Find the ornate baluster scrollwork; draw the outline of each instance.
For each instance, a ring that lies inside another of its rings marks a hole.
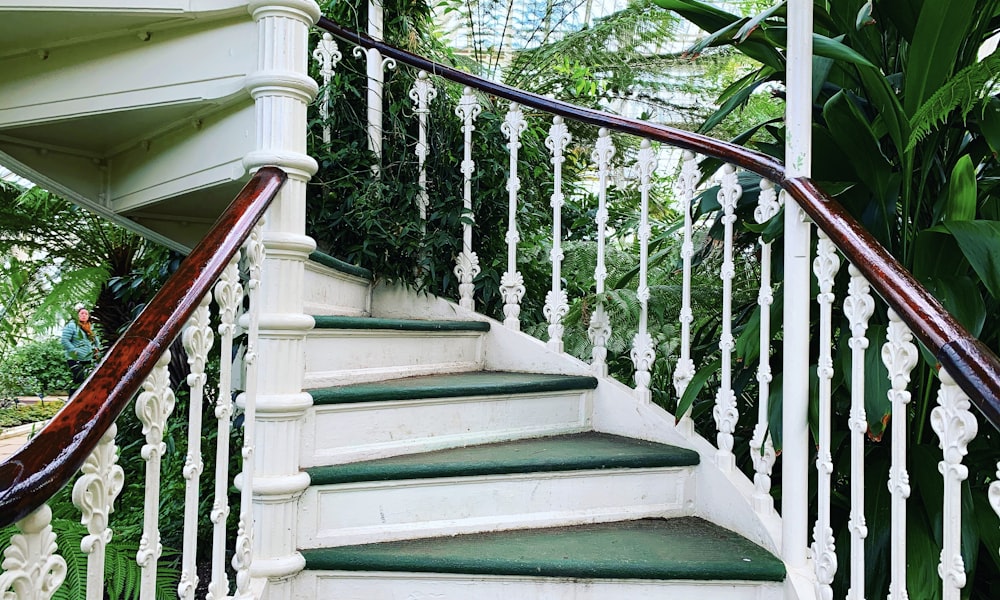
[[[910,373],[918,361],[918,349],[912,342],[912,334],[896,313],[890,309],[887,339],[882,349],[882,360],[888,371],[891,387],[887,394],[891,404],[892,415],[891,436],[891,463],[887,485],[891,495],[890,589],[888,600],[907,600],[906,573],[906,502],[910,494],[909,476],[906,467],[906,440],[907,426],[906,407],[910,400],[910,392],[906,389],[910,380]]]
[[[553,192],[550,202],[553,212],[553,237],[550,255],[552,266],[551,290],[547,293],[543,313],[548,322],[549,347],[559,352],[563,351],[563,327],[562,320],[569,310],[568,296],[561,286],[561,265],[564,255],[561,244],[561,209],[565,202],[562,190],[562,167],[565,160],[564,153],[572,138],[562,117],[556,116],[545,140],[545,144],[552,154],[551,162],[553,166]]]
[[[14,525],[19,532],[11,537],[10,544],[4,551],[4,559],[0,567],[0,597],[12,600],[49,600],[64,582],[67,572],[67,565],[65,559],[57,554],[56,536],[51,527],[52,513],[48,504],[44,504]]]
[[[865,409],[865,354],[869,344],[867,335],[868,322],[874,311],[874,302],[869,283],[854,265],[849,265],[850,279],[847,298],[844,303],[844,312],[850,322],[851,334],[849,342],[852,356],[851,391],[851,409],[848,423],[851,437],[851,511],[848,526],[851,534],[850,579],[849,600],[864,600],[865,576],[865,541],[867,534],[864,508],[865,488],[864,442],[868,427]]]
[[[938,436],[944,459],[939,462],[939,470],[944,478],[943,499],[943,517],[942,536],[943,544],[938,572],[943,584],[942,600],[958,600],[966,583],[966,572],[961,552],[962,532],[962,483],[968,476],[968,469],[962,462],[968,451],[968,445],[978,433],[978,423],[972,411],[970,400],[943,367],[939,372],[941,383],[937,398],[938,404],[931,412],[930,419],[931,427]]]
[[[735,458],[732,451],[734,442],[733,435],[738,417],[735,393],[732,388],[732,359],[735,343],[732,333],[732,284],[735,274],[735,265],[733,255],[733,232],[736,219],[735,208],[743,193],[735,166],[727,163],[722,170],[718,200],[723,211],[722,221],[724,229],[723,263],[720,272],[720,278],[723,286],[722,307],[722,329],[719,345],[721,357],[720,383],[713,412],[718,431],[717,438],[717,463],[723,470],[731,470],[735,465]]]
[[[651,143],[648,139],[643,139],[637,158],[637,164],[640,180],[640,219],[637,235],[640,247],[639,278],[637,289],[637,298],[640,304],[639,324],[630,355],[635,368],[635,393],[638,398],[647,401],[651,400],[650,384],[652,367],[655,360],[655,344],[648,330],[648,305],[650,297],[648,282],[648,249],[651,230],[649,219],[649,196],[652,184],[652,178],[657,162]]]
[[[501,126],[502,133],[508,138],[509,162],[509,172],[507,185],[508,197],[508,230],[506,236],[508,248],[508,258],[507,269],[501,279],[500,291],[504,301],[505,326],[515,330],[520,330],[520,303],[526,291],[522,274],[518,271],[516,261],[517,245],[520,240],[517,225],[517,211],[518,195],[521,185],[518,173],[518,154],[521,147],[520,136],[527,128],[527,122],[518,103],[511,103],[507,114]]]
[[[833,600],[832,584],[837,568],[837,562],[833,532],[830,522],[831,516],[831,479],[833,468],[831,449],[831,425],[832,399],[831,384],[833,375],[832,342],[832,307],[835,297],[833,290],[834,281],[841,264],[835,245],[821,230],[818,234],[817,255],[812,265],[819,285],[818,303],[820,308],[818,376],[819,384],[819,417],[818,432],[819,442],[816,461],[818,481],[818,512],[813,534],[814,538],[812,549],[817,579],[816,584],[817,596],[823,600]]]
[[[464,156],[461,166],[464,184],[463,191],[464,206],[463,243],[461,254],[457,257],[454,271],[459,282],[460,306],[469,310],[475,310],[473,295],[475,286],[473,280],[480,273],[479,258],[472,249],[474,216],[472,198],[472,176],[475,170],[475,164],[472,158],[472,134],[475,130],[474,122],[482,109],[476,96],[470,87],[466,87],[455,111],[457,116],[461,118],[463,123],[462,129],[464,136]]]
[[[695,373],[695,366],[691,357],[691,325],[693,321],[693,315],[691,299],[692,275],[692,259],[694,254],[692,205],[698,183],[701,178],[696,156],[693,152],[685,151],[683,156],[681,173],[677,184],[680,192],[680,203],[684,214],[683,239],[681,248],[682,268],[682,302],[678,319],[681,327],[681,334],[679,356],[675,367],[673,383],[678,400],[682,398]],[[690,409],[683,415],[679,415],[678,429],[689,436],[694,434],[694,425]]]
[[[220,359],[220,378],[218,384],[219,393],[214,413],[217,421],[217,440],[229,440],[233,410],[232,387],[232,368],[233,342],[236,332],[237,315],[243,298],[243,287],[240,282],[238,265],[240,256],[235,255],[224,270],[213,291],[219,311]],[[228,486],[230,449],[228,443],[218,443],[216,449],[216,469],[213,505],[210,517],[213,524],[212,577],[208,587],[207,596],[208,600],[221,600],[229,594],[229,583],[225,568],[226,546],[226,521],[230,512],[228,497]]]
[[[773,499],[770,494],[772,469],[776,459],[776,455],[768,426],[770,384],[772,380],[772,375],[769,362],[771,333],[770,320],[770,310],[774,300],[771,278],[771,259],[772,245],[761,237],[761,277],[758,298],[760,317],[759,348],[760,356],[757,373],[759,387],[758,402],[758,418],[750,444],[751,454],[755,472],[754,478],[755,488],[753,499],[755,510],[764,513],[772,513],[774,509]],[[761,188],[754,214],[755,221],[760,224],[766,223],[778,214],[781,206],[776,188],[773,183],[766,179],[761,179]]]
[[[101,438],[98,444],[81,468],[81,475],[74,484],[72,492],[73,503],[81,512],[81,523],[87,527],[88,533],[81,541],[81,551],[88,555],[87,582],[87,600],[102,600],[104,596],[104,580],[106,545],[112,540],[113,532],[109,525],[110,515],[114,510],[113,504],[124,485],[124,470],[117,464],[118,456],[115,441],[118,426],[113,423]]]
[[[988,489],[988,500],[992,508],[1000,518],[1000,464],[999,462],[995,480],[990,485]],[[1000,549],[996,549],[998,553],[1000,553]]]
[[[330,108],[330,83],[334,74],[334,69],[342,58],[337,44],[330,33],[324,33],[313,52],[312,57],[319,65],[319,73],[323,81],[323,89],[320,106],[320,115],[323,121],[323,142],[328,145],[331,141],[331,128],[329,124]]]
[[[143,391],[136,400],[135,411],[141,423],[146,442],[141,449],[141,457],[146,463],[144,518],[143,530],[136,559],[142,570],[140,589],[144,597],[155,596],[157,563],[162,551],[160,537],[158,513],[160,498],[160,468],[162,456],[166,449],[163,436],[167,419],[173,411],[175,403],[174,392],[170,389],[168,367],[171,353],[166,349],[158,360],[152,371],[143,383]]]
[[[427,211],[429,204],[429,198],[427,190],[427,180],[426,161],[428,154],[427,132],[428,128],[428,117],[430,113],[429,104],[437,97],[437,92],[426,71],[420,71],[409,93],[409,97],[415,104],[414,111],[418,119],[418,139],[415,150],[418,161],[418,192],[416,200],[418,206],[420,218],[424,228],[426,228]]]
[[[612,332],[609,316],[604,308],[603,297],[607,275],[605,252],[609,214],[607,206],[607,192],[611,161],[615,153],[615,148],[609,131],[605,128],[600,128],[592,157],[598,168],[598,207],[595,217],[597,229],[597,251],[595,273],[595,278],[597,301],[596,308],[591,316],[588,331],[588,337],[593,345],[592,356],[592,365],[595,373],[599,375],[607,375],[608,369],[606,361],[607,353],[607,344]]]

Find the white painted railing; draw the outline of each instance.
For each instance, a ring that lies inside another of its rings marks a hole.
[[[237,474],[230,472],[229,447],[235,436],[232,367],[243,368],[243,361],[233,365],[233,347],[239,337],[246,346],[247,388],[244,393],[243,465],[251,465],[256,379],[253,363],[263,247],[260,223],[243,246],[243,257],[238,252],[225,268],[213,291],[205,295],[180,335],[188,362],[189,415],[174,414],[175,390],[170,387],[170,350],[163,351],[133,404],[144,434],[141,457],[145,464],[142,534],[135,560],[141,570],[139,597],[156,598],[158,565],[164,549],[161,542],[163,528],[183,529],[178,591],[178,598],[250,598],[251,470],[242,473],[239,531],[226,530],[229,489]],[[118,429],[113,422],[83,465],[72,489],[72,500],[88,533],[78,548],[58,546],[48,502],[15,523],[17,531],[3,552],[0,597],[24,600],[47,600],[63,585],[67,572],[66,553],[83,552],[87,563],[86,588],[75,592],[89,600],[106,598],[105,560],[107,547],[114,542],[116,514],[137,507],[115,507],[115,501],[127,483],[118,457],[120,446],[135,440],[116,440]],[[162,481],[161,463],[168,449],[164,438],[170,419],[186,420],[187,455],[183,459],[183,523],[159,521],[163,488],[174,483]],[[204,481],[201,441],[210,429],[217,430],[215,471]],[[220,372],[211,378],[206,370],[215,342],[214,321],[220,340]],[[207,386],[215,387],[215,423],[202,423]],[[212,509],[209,514],[199,510],[201,489],[213,488]],[[211,521],[211,543],[199,543],[198,528]],[[198,581],[198,565],[211,563],[211,581]],[[249,331],[242,331],[237,324],[242,314],[248,314]],[[227,547],[235,549],[230,569],[226,568]],[[214,299],[216,316],[210,315]],[[17,462],[17,453],[8,462]]]
[[[670,356],[658,356],[648,330],[648,244],[650,237],[649,197],[657,174],[656,151],[662,138],[632,140],[620,146],[640,148],[630,156],[616,155],[612,130],[625,119],[607,119],[605,128],[593,111],[579,110],[596,135],[594,148],[577,148],[576,156],[592,156],[598,203],[592,237],[597,243],[597,259],[593,282],[597,300],[587,327],[594,373],[606,375],[611,324],[601,302],[607,275],[605,249],[609,237],[607,185],[613,159],[637,172],[640,204],[636,231],[614,233],[638,240],[637,331],[631,348],[635,393],[639,399],[652,400],[651,374],[672,369],[675,401],[683,397],[704,365],[693,363],[692,327],[701,317],[692,301],[695,238],[707,230],[705,217],[695,219],[694,207],[710,185],[716,185],[722,231],[718,297],[720,331],[714,409],[715,431],[701,434],[716,437],[716,463],[724,472],[737,469],[736,456],[751,456],[751,465],[741,465],[754,480],[752,506],[762,515],[774,514],[771,486],[776,456],[770,404],[775,339],[785,339],[783,351],[801,371],[796,381],[808,381],[809,364],[816,363],[816,379],[815,500],[810,499],[807,481],[785,482],[783,504],[801,515],[814,514],[811,549],[785,544],[786,561],[793,566],[805,564],[805,553],[811,554],[816,598],[830,599],[838,569],[848,571],[849,598],[864,598],[866,522],[865,454],[876,442],[867,439],[866,402],[884,403],[891,417],[891,466],[886,483],[891,493],[890,599],[907,598],[906,514],[909,492],[907,435],[910,374],[920,357],[911,332],[894,311],[872,294],[872,286],[827,233],[819,229],[812,262],[815,281],[795,281],[785,272],[784,286],[807,291],[813,283],[820,292],[812,301],[819,313],[813,348],[788,346],[811,328],[808,306],[788,311],[789,298],[784,298],[786,322],[772,328],[771,310],[776,301],[771,243],[760,238],[758,260],[759,359],[756,368],[757,416],[749,431],[738,431],[740,402],[734,390],[733,290],[736,261],[749,258],[734,242],[737,232],[748,232],[739,219],[744,180],[755,179],[760,187],[752,223],[761,226],[781,218],[783,207],[796,207],[791,196],[766,168],[755,174],[736,164],[722,164],[715,173],[701,173],[702,159],[727,159],[720,142],[701,151],[687,134],[680,165],[658,175],[675,176],[675,197],[684,219],[680,235],[680,309],[673,317],[679,331],[677,351]],[[574,199],[565,197],[561,168],[573,141],[564,114],[525,117],[523,104],[531,102],[531,94],[504,92],[498,84],[483,83],[489,95],[527,100],[509,103],[503,129],[511,159],[508,182],[507,269],[500,281],[507,327],[521,328],[520,303],[525,296],[543,297],[550,349],[564,351],[564,320],[571,302],[563,285],[562,207]],[[944,598],[958,598],[967,578],[961,556],[961,483],[969,475],[962,461],[978,427],[968,398],[945,370],[941,368],[937,407],[930,414],[930,425],[940,437],[941,454],[940,471],[944,474],[941,563],[938,569]],[[526,289],[517,265],[518,226],[516,219],[520,179],[517,169],[520,134],[534,128],[550,151],[552,196],[551,289]],[[446,86],[450,77],[464,87],[456,113],[462,120],[465,137],[461,171],[465,175],[464,200],[466,211],[473,205],[470,186],[476,148],[490,141],[472,138],[479,102],[468,78],[422,59],[411,62],[421,70],[412,97],[426,97],[426,85]],[[880,353],[890,376],[887,398],[865,398],[865,373],[868,323],[873,318],[888,324],[888,337]],[[479,271],[470,219],[461,233],[464,242],[457,269],[461,306],[473,308],[473,279]],[[849,544],[837,549],[831,516],[836,472],[849,474]],[[832,384],[842,362],[834,363],[835,349],[850,357],[850,411],[845,423],[834,422]],[[832,432],[836,429],[849,431],[848,465],[834,464]],[[783,431],[786,446],[807,448],[808,430]],[[1000,481],[989,485],[989,503],[1000,513]],[[678,419],[678,431],[694,434],[690,408]],[[416,153],[421,157],[427,114],[418,109],[420,138]],[[534,111],[560,103],[535,97]],[[797,249],[785,243],[785,265]],[[421,193],[426,203],[426,184],[421,160]],[[807,402],[805,398],[789,398],[786,387],[785,404]],[[838,280],[847,297],[837,298]],[[396,59],[409,62],[401,51]]]

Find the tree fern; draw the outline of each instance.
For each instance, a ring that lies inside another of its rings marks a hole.
[[[936,127],[944,123],[954,110],[959,110],[963,119],[994,90],[1000,75],[1000,53],[995,52],[979,62],[968,66],[955,75],[933,94],[916,112],[910,120],[911,132],[907,147],[908,152]]]

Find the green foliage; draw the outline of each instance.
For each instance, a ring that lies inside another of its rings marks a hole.
[[[45,341],[29,343],[18,347],[0,367],[0,377],[3,377],[2,373],[11,368],[18,370],[28,377],[32,385],[21,388],[23,395],[47,395],[53,391],[65,391],[71,387],[72,377],[64,357],[64,352],[58,339],[52,338]]]
[[[11,427],[48,420],[58,412],[62,407],[64,403],[60,401],[49,401],[31,404],[17,405],[4,408],[0,408],[0,427]]]

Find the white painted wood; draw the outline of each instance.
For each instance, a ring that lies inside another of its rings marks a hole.
[[[602,127],[598,133],[598,138],[591,156],[598,168],[598,183],[597,188],[598,206],[595,218],[597,233],[597,248],[595,273],[596,299],[597,305],[591,317],[588,329],[588,337],[593,345],[592,354],[592,363],[595,374],[605,376],[609,373],[606,362],[608,341],[611,335],[610,319],[603,307],[603,297],[607,275],[605,252],[609,215],[607,204],[607,192],[610,170],[610,162],[616,151],[609,131]]]
[[[199,522],[199,496],[200,478],[204,467],[201,449],[202,427],[202,416],[205,385],[207,381],[205,370],[209,352],[215,340],[209,322],[209,307],[213,296],[209,293],[204,296],[201,303],[189,320],[182,335],[182,342],[187,355],[189,370],[187,381],[190,390],[188,424],[188,449],[182,473],[185,480],[185,490],[181,578],[178,587],[178,597],[187,600],[193,600],[198,583],[197,570],[197,549]]]
[[[369,148],[374,154],[376,158],[374,169],[376,173],[380,170],[383,146],[383,95],[385,71],[391,59],[383,59],[378,49],[371,48],[366,50],[367,96],[367,108]],[[369,0],[367,4],[367,31],[369,36],[376,40],[383,41],[384,15],[384,8],[382,2]],[[360,46],[355,49],[356,55]]]
[[[732,332],[732,284],[735,273],[735,265],[733,257],[733,232],[736,219],[735,210],[743,191],[734,165],[726,164],[722,169],[720,180],[720,189],[717,196],[723,211],[722,221],[724,228],[723,263],[719,272],[722,283],[722,327],[719,343],[721,360],[720,383],[716,396],[713,414],[718,431],[717,438],[718,451],[716,461],[723,470],[731,470],[735,468],[735,457],[733,453],[734,433],[738,415],[735,393],[732,388],[732,364],[735,342]]]
[[[302,435],[302,465],[306,467],[340,463],[489,442],[583,431],[589,429],[589,408],[590,392],[569,391],[514,395],[499,395],[326,405],[313,406],[307,413]]]
[[[517,245],[520,240],[517,227],[517,209],[518,195],[521,185],[518,173],[518,152],[521,146],[520,135],[527,129],[527,122],[519,105],[514,101],[510,106],[501,128],[502,133],[508,138],[509,165],[507,189],[508,193],[508,229],[506,237],[508,248],[508,256],[507,269],[501,278],[500,292],[504,300],[505,326],[515,330],[520,330],[520,303],[526,291],[522,274],[517,270]]]
[[[51,527],[52,512],[47,503],[14,524],[18,532],[11,537],[9,546],[3,552],[4,559],[0,568],[0,593],[5,598],[21,600],[49,600],[64,582],[67,572],[67,565],[65,559],[57,554],[56,536]]]
[[[367,279],[344,273],[313,261],[305,262],[303,310],[306,314],[315,315],[370,316],[371,304],[371,283]]]
[[[564,152],[572,138],[562,117],[555,116],[548,135],[545,140],[545,144],[552,154],[551,162],[553,166],[553,191],[550,202],[553,212],[553,237],[550,255],[552,266],[551,288],[547,293],[543,313],[548,322],[549,347],[559,352],[563,351],[563,329],[562,320],[569,308],[567,292],[562,288],[561,277],[561,266],[564,255],[561,244],[562,210],[565,200],[562,190],[562,166],[565,161]]]
[[[690,354],[691,344],[691,325],[693,321],[693,314],[691,302],[692,260],[694,251],[693,236],[692,204],[697,186],[701,176],[696,155],[689,151],[684,151],[681,171],[677,186],[679,187],[681,208],[684,214],[683,239],[681,248],[682,266],[682,303],[678,318],[681,327],[680,352],[675,368],[673,385],[678,399],[682,398],[686,389],[693,377],[696,369]],[[689,409],[681,417],[680,424],[688,435],[694,435],[694,425]]]
[[[468,220],[463,224],[463,238],[462,251],[456,259],[455,273],[459,282],[460,304],[464,309],[475,310],[473,295],[475,287],[473,281],[480,271],[478,255],[472,250],[474,216],[472,200],[472,176],[475,170],[475,164],[472,158],[472,134],[475,130],[474,122],[482,109],[477,97],[470,88],[466,87],[455,111],[457,116],[463,120],[462,130],[464,135],[463,160],[461,164],[461,171],[463,175],[463,194],[464,210],[463,217]]]
[[[325,32],[322,36],[312,54],[313,59],[319,64],[319,73],[322,80],[322,92],[320,104],[320,115],[323,121],[323,142],[328,145],[331,141],[331,129],[328,122],[330,114],[330,82],[333,76],[335,67],[343,57],[336,42],[331,33]]]
[[[304,547],[319,547],[522,528],[557,526],[683,515],[691,497],[690,468],[650,468],[646,469],[614,469],[357,483],[313,486],[303,496],[299,538]]]
[[[389,378],[441,372],[479,370],[482,366],[482,333],[465,331],[447,332],[421,332],[361,329],[343,330],[319,329],[310,333],[305,343],[306,389]]]
[[[818,444],[816,461],[817,479],[817,519],[814,527],[812,552],[817,578],[817,596],[823,600],[833,600],[832,584],[837,568],[837,557],[835,552],[834,533],[830,524],[831,515],[832,489],[831,478],[833,470],[831,447],[832,393],[831,387],[834,370],[832,355],[832,307],[835,297],[833,290],[834,279],[840,267],[840,259],[835,246],[823,232],[819,231],[816,257],[813,264],[820,292],[817,299],[820,311],[819,332],[819,354],[817,372],[819,387],[819,403]]]
[[[175,404],[174,392],[169,387],[168,366],[171,354],[168,349],[161,356],[143,384],[143,390],[135,400],[135,411],[141,423],[145,442],[141,450],[141,457],[146,462],[143,530],[135,560],[141,568],[140,593],[143,599],[154,599],[156,586],[157,562],[162,552],[158,514],[160,498],[161,460],[166,448],[163,438],[166,421],[172,412]]]
[[[106,545],[111,541],[113,533],[109,522],[115,499],[124,487],[124,471],[119,464],[115,438],[118,426],[114,422],[101,438],[97,446],[81,468],[81,475],[74,484],[72,495],[74,505],[81,510],[81,523],[87,526],[88,534],[81,540],[80,549],[87,555],[86,600],[104,600]],[[0,594],[5,590],[0,585]]]
[[[891,462],[888,485],[891,496],[890,588],[889,600],[906,600],[908,596],[906,584],[906,502],[910,494],[909,478],[906,466],[906,442],[908,425],[906,415],[907,405],[910,400],[910,393],[907,389],[910,379],[910,373],[915,366],[919,357],[916,345],[912,341],[912,334],[894,311],[889,309],[889,323],[886,341],[882,349],[882,359],[888,371],[892,388],[887,393],[892,409],[891,440]]]
[[[962,541],[962,483],[968,476],[968,468],[961,463],[968,452],[968,445],[978,433],[978,422],[971,408],[971,401],[943,367],[939,372],[941,383],[937,399],[939,404],[931,412],[930,420],[932,428],[939,437],[943,458],[939,463],[939,471],[943,474],[944,485],[943,494],[942,535],[943,545],[938,572],[942,580],[942,600],[958,600],[966,583],[966,571],[961,551]]]
[[[415,104],[414,111],[418,119],[418,139],[415,149],[415,153],[418,159],[418,185],[419,189],[416,200],[424,231],[426,231],[427,210],[429,205],[429,198],[427,190],[427,178],[426,163],[429,147],[427,142],[428,118],[430,113],[429,104],[437,97],[437,92],[429,78],[426,71],[421,70],[418,74],[409,93],[409,97]]]
[[[640,220],[638,226],[637,237],[639,241],[639,278],[636,295],[640,305],[640,310],[638,326],[630,354],[635,370],[634,378],[636,397],[644,401],[651,401],[652,395],[650,390],[651,372],[656,357],[654,341],[648,331],[648,306],[650,295],[648,283],[648,249],[651,230],[649,219],[649,195],[652,183],[652,178],[656,165],[656,158],[649,140],[645,138],[641,143],[637,159],[637,165],[640,181]]]
[[[239,253],[232,258],[213,289],[213,294],[219,310],[220,360],[220,370],[217,401],[214,413],[217,421],[217,440],[229,440],[230,436],[234,407],[232,399],[233,361],[229,359],[232,355],[234,337],[237,325],[237,313],[242,307],[243,289],[239,275]],[[220,600],[229,594],[230,586],[225,563],[227,546],[226,529],[230,509],[228,496],[229,488],[229,470],[230,448],[228,443],[216,443],[216,464],[213,503],[210,518],[213,524],[212,563],[212,575],[207,591],[207,600]]]
[[[865,582],[865,541],[867,534],[865,515],[865,441],[868,427],[865,405],[865,354],[870,342],[866,336],[869,319],[874,314],[874,300],[868,282],[854,265],[849,265],[850,280],[847,297],[844,303],[844,312],[850,321],[851,335],[849,342],[852,357],[851,388],[851,408],[849,422],[851,441],[851,511],[848,525],[851,535],[850,566],[850,587],[847,600],[864,600]]]
[[[777,583],[726,581],[700,581],[588,580],[532,577],[375,572],[323,572],[305,572],[297,585],[301,597],[332,598],[339,600],[490,600],[661,600],[706,600],[782,600],[782,585]]]
[[[755,472],[754,478],[755,492],[753,502],[757,512],[770,512],[774,510],[774,502],[770,494],[772,470],[776,457],[769,426],[769,401],[772,376],[770,365],[771,347],[771,307],[774,299],[771,277],[772,244],[761,238],[760,242],[761,250],[760,260],[761,272],[758,300],[760,314],[759,327],[759,361],[757,373],[758,389],[758,408],[757,423],[750,443],[751,455]],[[773,183],[766,179],[761,179],[758,204],[754,212],[755,221],[759,224],[764,224],[776,216],[780,209],[777,191]]]

